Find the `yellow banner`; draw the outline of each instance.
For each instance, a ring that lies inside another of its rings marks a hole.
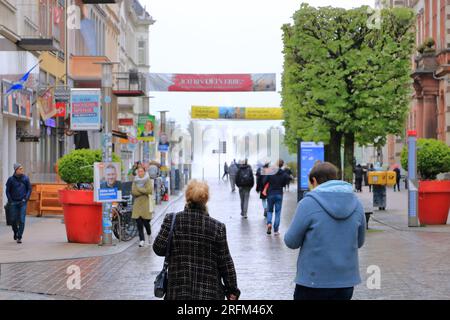
[[[191,113],[191,119],[213,119],[236,120],[283,120],[283,115],[282,108],[258,108],[254,107],[250,108],[238,107],[224,107],[212,106],[208,107],[204,106],[192,106]]]

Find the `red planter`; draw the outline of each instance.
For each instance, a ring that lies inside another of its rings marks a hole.
[[[94,198],[93,191],[79,190],[60,190],[59,193],[60,201],[63,207],[64,215],[64,223],[65,223],[68,242],[75,243],[96,244],[100,243],[102,231],[102,204],[93,201]]]
[[[445,225],[447,222],[450,206],[450,180],[444,180],[442,181],[419,181],[419,220],[421,224],[430,225]]]

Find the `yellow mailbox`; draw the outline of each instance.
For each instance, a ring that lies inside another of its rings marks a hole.
[[[387,171],[387,185],[390,186],[394,186],[396,183],[396,172],[394,171]]]
[[[374,185],[386,185],[387,183],[387,173],[384,171],[370,171],[368,175],[369,184]]]

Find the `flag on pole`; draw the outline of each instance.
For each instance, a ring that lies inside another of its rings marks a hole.
[[[28,72],[23,75],[19,81],[15,83],[7,90],[6,94],[8,94],[13,91],[20,90],[24,89],[24,85],[28,78],[31,72],[35,67],[39,65],[40,61],[37,64],[31,68]]]

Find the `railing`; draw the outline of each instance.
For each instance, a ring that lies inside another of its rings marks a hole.
[[[139,72],[119,72],[114,74],[115,80],[114,86],[113,90],[118,91],[136,91],[145,92],[146,88],[146,80],[143,74]]]

